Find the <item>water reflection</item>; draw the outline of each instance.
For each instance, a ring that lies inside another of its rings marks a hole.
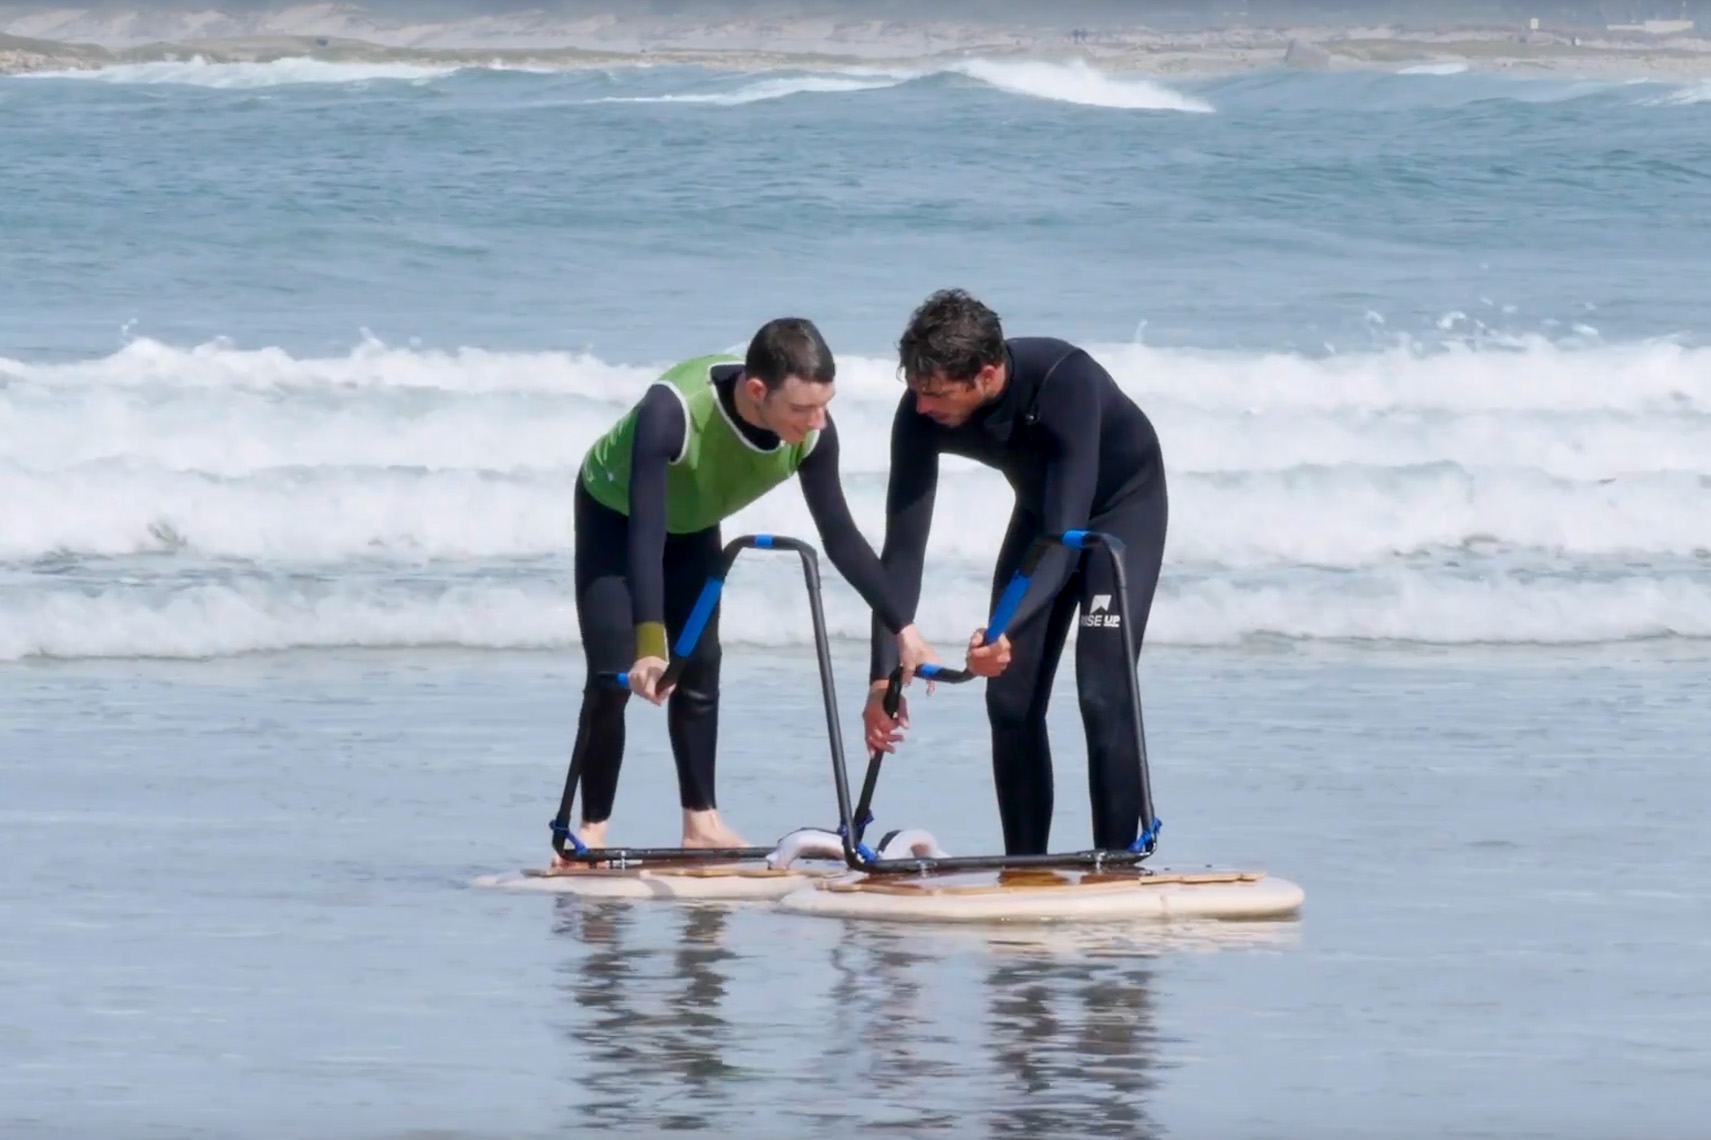
[[[944,959],[932,953],[923,955],[899,935],[861,924],[828,923],[836,938],[827,959],[837,979],[833,989],[838,1015],[838,1037],[851,1045],[826,1058],[826,1068],[841,1070],[848,1100],[861,1123],[893,1135],[919,1135],[957,1126],[968,1106],[967,1089],[976,1079],[967,1064],[967,1027],[960,1022],[954,988],[947,986]]]
[[[1140,1138],[1156,1136],[1158,1131],[1145,1110],[1145,1099],[1158,1080],[1153,1073],[1160,1061],[1153,996],[1154,972],[1149,966],[1108,961],[1086,962],[1036,956],[996,962],[987,970],[988,1020],[994,1065],[1010,1077],[1014,1096],[988,1113],[991,1137],[1118,1135]]]
[[[1160,1032],[1160,982],[1174,956],[1210,947],[1290,942],[1292,925],[1172,933],[1037,929],[929,929],[827,920],[802,921],[710,904],[658,909],[629,901],[562,898],[553,927],[567,948],[559,986],[568,1000],[553,1017],[566,1043],[567,1077],[580,1123],[632,1135],[692,1129],[748,1137],[845,1137],[859,1130],[889,1137],[1158,1137],[1165,1132],[1148,1103],[1178,1045]]]
[[[735,955],[724,945],[728,913],[719,907],[686,907],[667,915],[643,914],[625,900],[559,899],[554,932],[579,944],[583,952],[561,965],[561,988],[569,995],[578,1014],[563,1030],[574,1044],[572,1084],[583,1097],[578,1110],[587,1123],[618,1127],[646,1123],[664,1130],[702,1129],[718,1111],[729,1109],[728,1080],[737,1072],[725,1056],[734,1035],[723,1010],[728,980],[720,968]],[[674,944],[664,948],[636,936],[639,919],[656,932],[662,917],[676,925]]]
[[[1152,950],[1133,949],[1101,958],[1062,955],[1050,933],[968,932],[929,933],[853,923],[832,957],[840,976],[841,1006],[869,1011],[869,1022],[858,1035],[866,1051],[860,1065],[872,1088],[886,1092],[887,1115],[877,1119],[870,1108],[863,1123],[911,1134],[931,1132],[998,1137],[1068,1137],[1122,1135],[1140,1140],[1160,1134],[1145,1107],[1162,1061],[1154,1008]]]

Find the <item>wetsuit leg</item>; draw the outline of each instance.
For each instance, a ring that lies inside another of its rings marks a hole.
[[[681,805],[685,810],[700,811],[716,808],[715,779],[721,651],[719,636],[720,605],[715,605],[667,703],[668,730],[677,770]],[[714,527],[698,532],[667,537],[664,574],[664,613],[669,642],[675,644],[710,577],[719,569],[722,553],[720,528]]]
[[[1011,662],[1002,674],[987,681],[986,704],[991,728],[994,777],[1006,854],[1039,854],[1047,852],[1054,804],[1052,763],[1046,719],[1051,689],[1071,619],[1080,596],[1078,575],[1073,575],[1052,604],[1036,611],[1032,617],[1005,632],[1011,643]],[[996,564],[990,613],[1037,533],[1037,525],[1019,514],[1013,516]]]
[[[1081,608],[1076,651],[1076,676],[1089,760],[1089,790],[1095,848],[1126,849],[1137,839],[1142,809],[1140,767],[1144,739],[1137,742],[1131,690],[1110,557],[1103,549],[1085,553],[1081,569]],[[1168,520],[1167,496],[1161,479],[1156,492],[1091,520],[1090,529],[1115,535],[1125,546],[1123,562],[1134,648],[1139,655],[1161,568]]]
[[[574,590],[586,671],[575,748],[580,764],[581,819],[592,824],[607,820],[612,811],[625,743],[625,712],[630,693],[621,687],[596,681],[599,674],[625,671],[634,663],[635,637],[627,578],[627,518],[595,501],[578,481],[574,494]]]

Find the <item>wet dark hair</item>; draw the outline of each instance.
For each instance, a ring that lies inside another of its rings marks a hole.
[[[914,311],[898,344],[899,366],[906,383],[917,383],[942,373],[947,380],[970,384],[983,367],[1002,363],[1005,358],[1005,338],[998,315],[962,289],[946,289],[933,293]]]
[[[796,376],[807,382],[826,384],[835,380],[835,360],[832,352],[817,327],[808,319],[791,317],[771,320],[758,330],[748,346],[744,367],[745,375],[760,379],[770,393],[779,389],[790,376]]]

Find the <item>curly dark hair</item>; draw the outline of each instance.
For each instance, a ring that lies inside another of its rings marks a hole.
[[[835,380],[835,360],[832,352],[816,325],[806,318],[788,317],[770,320],[756,332],[747,349],[744,374],[761,379],[769,392],[776,391],[792,374],[807,382],[826,384]]]
[[[905,382],[914,383],[940,376],[953,382],[970,383],[985,365],[1002,363],[1005,358],[1005,337],[998,315],[962,289],[946,289],[933,293],[914,311],[898,344],[899,366]]]

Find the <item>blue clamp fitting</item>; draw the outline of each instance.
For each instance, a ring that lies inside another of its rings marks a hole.
[[[567,825],[561,825],[555,819],[549,822],[549,827],[554,835],[561,835],[567,839],[577,854],[585,854],[589,849]]]

